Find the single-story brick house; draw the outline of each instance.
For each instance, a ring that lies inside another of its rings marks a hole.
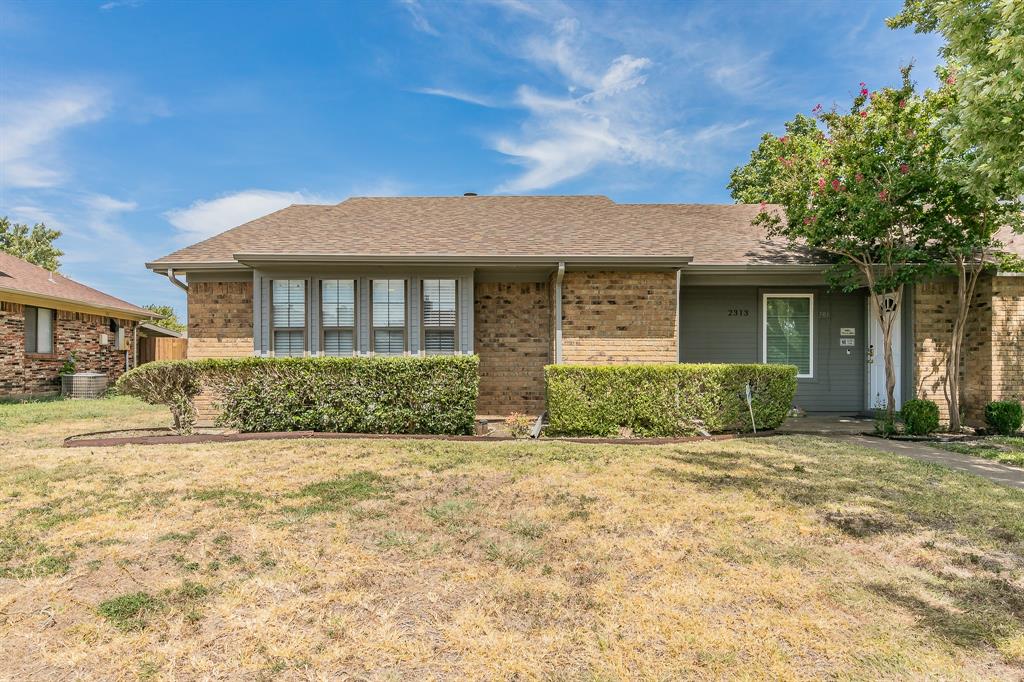
[[[59,373],[67,357],[74,352],[77,372],[104,372],[111,382],[134,364],[135,330],[139,321],[154,318],[152,312],[69,279],[6,253],[0,252],[0,398],[21,398],[51,395],[60,391]]]
[[[874,350],[881,339],[865,292],[830,292],[823,276],[828,262],[820,255],[768,239],[751,221],[759,207],[747,205],[619,204],[603,196],[468,196],[458,197],[353,198],[335,205],[293,205],[146,264],[188,290],[188,357],[228,357],[249,355],[477,353],[480,359],[479,413],[500,416],[515,411],[536,414],[544,409],[543,366],[552,363],[699,362],[785,362],[800,367],[797,405],[809,411],[864,412],[884,399],[884,372]],[[1024,277],[1000,273],[983,281],[971,330],[966,364],[968,405],[974,416],[987,400],[1021,395],[1024,384]],[[937,280],[909,291],[898,330],[899,400],[920,395],[942,401],[942,355],[950,323],[953,283]],[[1021,237],[1007,235],[1008,248],[1024,254]]]

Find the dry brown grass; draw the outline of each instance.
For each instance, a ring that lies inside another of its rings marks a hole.
[[[55,446],[67,433],[164,420],[161,412],[122,401],[101,414],[78,420],[74,406],[63,407],[64,422],[18,418],[0,437],[0,637],[0,678],[212,679],[492,679],[865,678],[1018,679],[1024,670],[1024,494],[916,462],[807,437],[649,447],[417,441],[295,441],[67,450]]]

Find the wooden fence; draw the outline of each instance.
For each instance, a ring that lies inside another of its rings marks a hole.
[[[160,360],[186,359],[187,339],[183,338],[157,337],[140,337],[139,342],[139,364]]]

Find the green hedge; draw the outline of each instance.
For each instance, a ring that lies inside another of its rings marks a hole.
[[[295,358],[246,358],[222,360],[174,361],[143,366],[126,374],[119,386],[132,387],[138,382],[129,378],[132,374],[160,365],[148,373],[170,373],[172,367],[192,366],[215,397],[220,414],[218,424],[248,432],[308,430],[330,432],[383,433],[468,434],[474,431],[476,402],[478,391],[478,360],[476,356],[339,358],[331,357]]]
[[[985,408],[985,420],[987,425],[998,434],[1008,436],[1013,435],[1020,429],[1024,420],[1024,409],[1019,401],[1008,400],[1006,401],[994,401],[987,404]]]
[[[554,435],[614,437],[626,428],[638,436],[660,437],[695,434],[700,424],[710,432],[751,431],[751,421],[744,395],[745,384],[751,384],[754,419],[758,430],[774,428],[782,423],[791,407],[796,390],[796,367],[784,365],[740,364],[636,364],[607,366],[553,365],[545,367],[549,421],[548,432]]]
[[[924,399],[912,399],[904,403],[900,413],[909,434],[919,436],[929,435],[937,431],[940,425],[938,405],[933,401]]]

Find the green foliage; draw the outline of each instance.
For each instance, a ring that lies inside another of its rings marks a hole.
[[[913,399],[905,402],[901,410],[901,415],[907,431],[910,435],[922,436],[932,434],[939,429],[939,410],[937,405],[934,401],[922,399]]]
[[[758,429],[775,428],[783,422],[792,404],[796,389],[796,368],[788,365],[736,364],[635,364],[602,366],[552,365],[545,367],[550,433],[573,436],[617,436],[625,428],[640,437],[664,437],[699,433],[701,427],[712,432],[751,430],[751,420],[744,393],[747,382],[751,384],[754,418]]]
[[[104,601],[98,607],[98,613],[109,621],[122,631],[140,630],[145,627],[147,617],[161,608],[161,602],[143,591],[124,595]]]
[[[1024,421],[1024,409],[1019,401],[994,401],[987,404],[985,408],[985,420],[987,425],[999,434],[1006,436],[1012,435],[1019,431]]]
[[[146,363],[127,372],[118,379],[116,387],[120,394],[132,396],[154,405],[165,405],[170,409],[173,419],[173,429],[180,434],[188,434],[194,430],[196,415],[193,400],[201,390],[202,361],[173,360]]]
[[[179,320],[173,307],[166,305],[149,304],[144,307],[160,317],[152,322],[159,326],[178,332],[186,332],[186,325]]]
[[[887,438],[894,435],[898,432],[894,413],[885,409],[876,409],[874,412],[874,430],[877,435]]]
[[[62,365],[59,374],[72,374],[76,372],[77,364],[77,358],[76,354],[73,350],[67,356]]]
[[[219,398],[222,425],[249,432],[305,430],[332,432],[383,433],[472,434],[475,423],[475,406],[478,390],[478,360],[476,356],[429,356],[422,357],[337,358],[333,357],[291,358],[254,358],[200,361],[202,370]]]
[[[1024,3],[1007,0],[981,2],[977,0],[904,0],[903,12],[887,21],[891,28],[913,27],[919,33],[939,32],[947,41],[940,51],[950,67],[941,77],[957,90],[956,104],[944,112],[941,126],[945,140],[952,148],[970,158],[970,172],[960,179],[977,194],[1019,196],[1024,193],[1024,101],[1020,94],[1024,91]]]
[[[11,223],[7,216],[0,217],[0,250],[39,266],[55,272],[60,267],[59,259],[65,253],[53,245],[54,241],[61,236],[61,231],[48,229],[43,223],[38,223],[31,229],[25,224]]]

